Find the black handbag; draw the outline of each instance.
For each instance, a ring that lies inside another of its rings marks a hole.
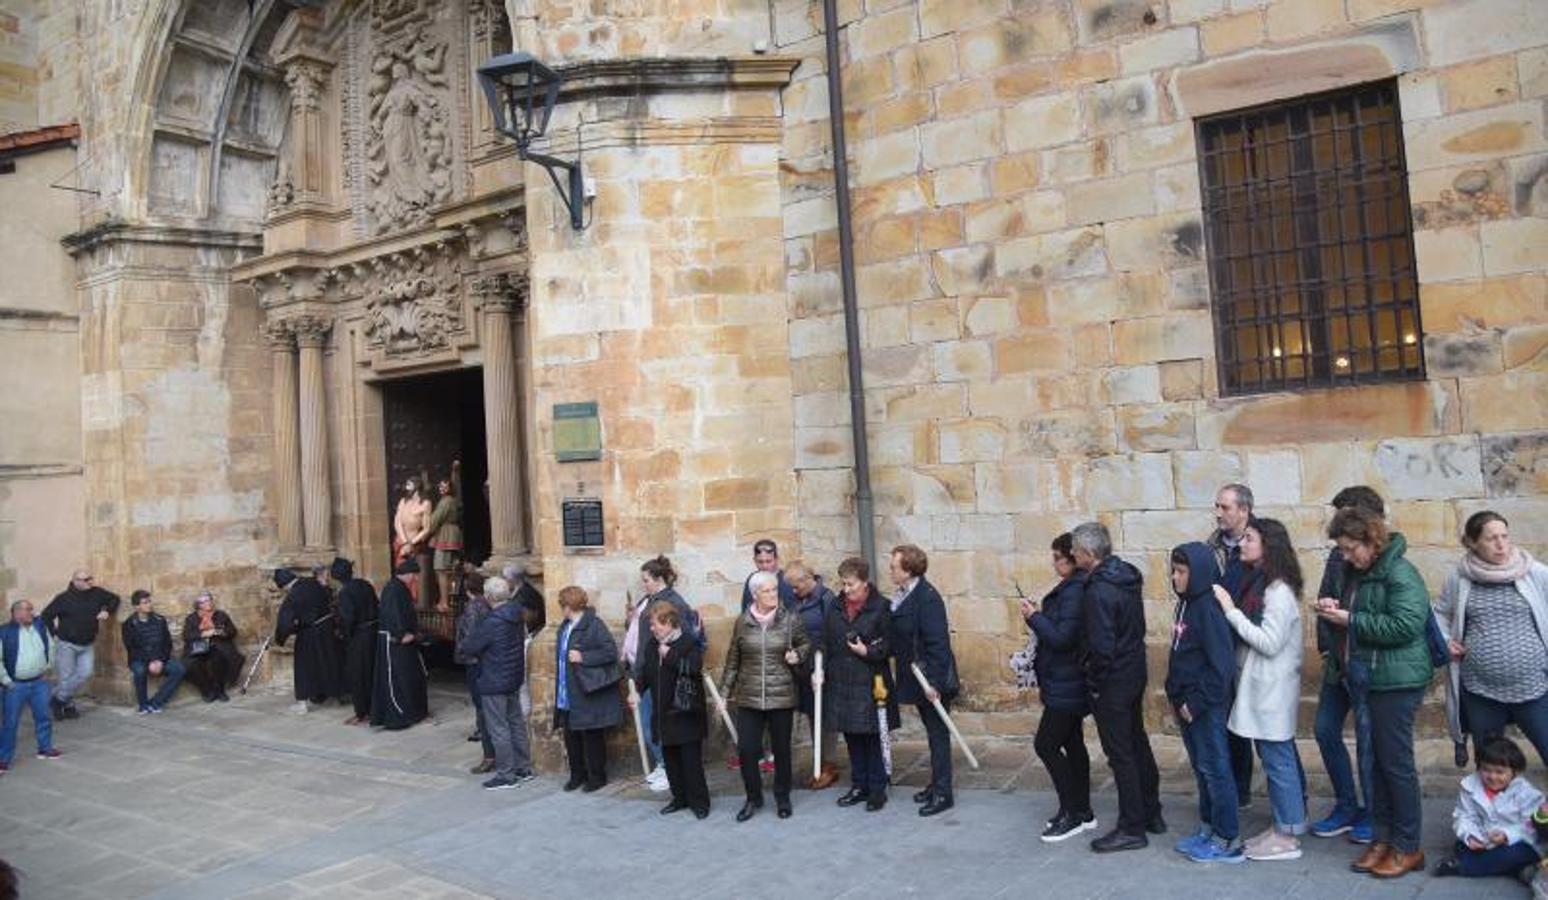
[[[691,672],[686,659],[680,659],[678,663],[678,671],[670,707],[673,712],[688,713],[699,709],[703,704],[701,681]]]

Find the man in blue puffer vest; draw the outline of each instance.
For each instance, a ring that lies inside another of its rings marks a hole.
[[[30,708],[35,726],[39,759],[57,759],[62,753],[53,747],[50,711],[50,688],[45,676],[52,662],[52,642],[48,631],[41,619],[35,619],[32,603],[23,599],[11,604],[11,621],[0,628],[0,703],[3,708],[3,722],[0,726],[0,776],[8,771],[13,757],[23,707]]]

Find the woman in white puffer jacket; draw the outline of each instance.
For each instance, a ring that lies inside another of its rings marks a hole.
[[[1250,571],[1238,605],[1224,588],[1217,585],[1214,590],[1231,626],[1244,644],[1239,648],[1240,677],[1228,724],[1230,732],[1253,741],[1264,768],[1274,820],[1274,826],[1246,842],[1245,857],[1254,860],[1290,860],[1302,856],[1298,835],[1305,832],[1307,820],[1304,787],[1294,739],[1300,698],[1303,639],[1299,608],[1302,577],[1294,549],[1284,525],[1273,519],[1252,519],[1241,542],[1241,559]]]

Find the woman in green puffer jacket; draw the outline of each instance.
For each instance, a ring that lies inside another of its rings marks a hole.
[[[1327,533],[1337,544],[1345,563],[1342,588],[1346,602],[1341,605],[1331,597],[1318,603],[1318,616],[1348,631],[1340,663],[1351,684],[1367,683],[1372,732],[1373,782],[1372,812],[1375,840],[1351,867],[1356,871],[1391,879],[1425,867],[1420,845],[1422,814],[1420,788],[1413,753],[1413,728],[1416,712],[1433,672],[1425,637],[1426,617],[1431,615],[1428,592],[1419,573],[1404,557],[1406,542],[1401,534],[1388,531],[1382,517],[1365,509],[1349,508],[1337,512]]]

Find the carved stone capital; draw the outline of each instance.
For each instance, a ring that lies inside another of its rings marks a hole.
[[[265,322],[261,330],[266,345],[274,352],[287,352],[294,353],[296,349],[296,334],[292,323],[284,319],[273,319]]]
[[[297,112],[316,110],[320,108],[323,85],[327,75],[327,70],[324,64],[315,59],[306,57],[296,57],[285,66],[284,79],[291,92],[292,110]]]
[[[333,326],[332,318],[312,315],[300,315],[293,317],[289,320],[294,330],[296,341],[301,348],[321,348],[326,346],[329,334]]]
[[[469,281],[469,290],[476,297],[479,308],[488,313],[508,315],[525,308],[529,294],[529,280],[526,272],[501,272],[477,276]]]

